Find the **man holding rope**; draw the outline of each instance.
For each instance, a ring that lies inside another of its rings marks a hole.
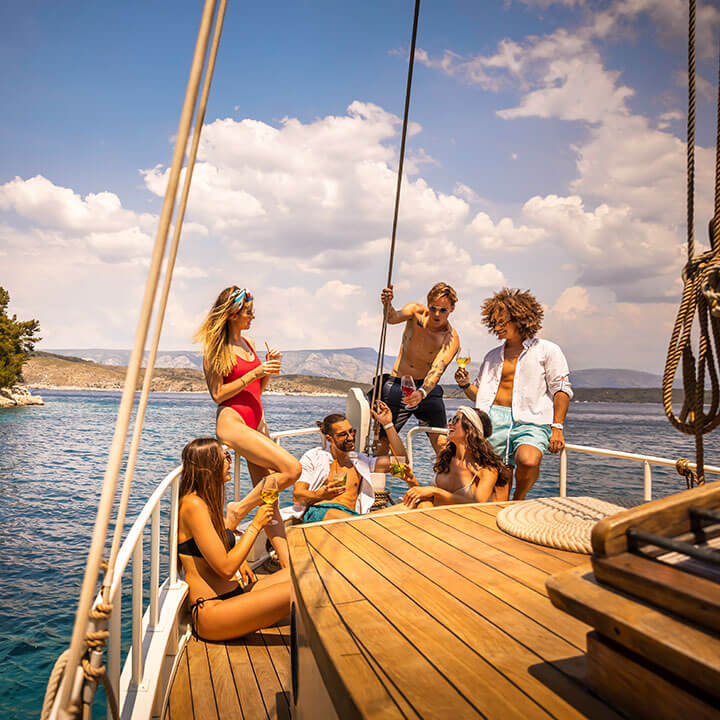
[[[408,303],[398,310],[391,305],[394,296],[392,284],[381,292],[381,301],[387,308],[388,324],[406,323],[399,352],[391,373],[382,376],[379,396],[391,409],[394,428],[399,432],[411,415],[415,415],[420,425],[446,428],[447,420],[442,388],[438,384],[445,370],[459,349],[459,335],[449,323],[449,315],[453,312],[458,297],[453,288],[445,283],[440,282],[433,286],[427,296],[427,305],[420,303]],[[401,380],[402,376],[412,376],[416,390],[406,397],[402,397]],[[387,454],[388,445],[386,433],[381,429],[376,455]],[[434,450],[438,452],[438,435],[430,434],[430,440]]]

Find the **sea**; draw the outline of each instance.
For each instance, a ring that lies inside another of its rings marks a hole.
[[[30,719],[40,716],[46,682],[55,659],[68,645],[120,397],[116,392],[42,390],[45,406],[0,410],[0,616],[0,718]],[[214,435],[215,406],[205,394],[153,393],[149,402],[128,512],[128,528],[158,482],[180,463],[180,450],[191,438]],[[572,403],[566,423],[566,442],[670,458],[694,456],[694,439],[680,434],[669,425],[659,404]],[[643,464],[576,453],[568,453],[568,494],[611,498],[623,496],[642,500]],[[344,410],[344,398],[317,396],[264,396],[264,408],[271,431],[310,427],[325,415]],[[528,497],[558,495],[559,457],[545,455],[540,478]],[[685,489],[685,482],[673,469],[653,467],[653,497],[664,496]],[[416,477],[426,482],[432,478],[431,450],[427,438],[419,435],[413,447]],[[318,442],[315,436],[285,440],[284,446],[297,457]],[[720,465],[720,435],[706,437],[706,463]],[[124,601],[124,653],[129,641],[129,597]],[[401,498],[405,484],[393,478],[387,484],[394,499]],[[105,716],[105,705],[100,691],[93,711],[96,718]],[[243,470],[241,491],[249,491],[247,472]],[[161,539],[166,537],[167,507],[165,503]],[[291,504],[290,490],[281,495],[282,506]],[[461,401],[447,401],[448,412],[453,413]],[[412,419],[402,434],[415,424]]]

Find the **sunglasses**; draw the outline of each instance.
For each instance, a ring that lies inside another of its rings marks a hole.
[[[449,312],[449,308],[441,307],[430,305],[429,310],[434,313],[446,314]]]
[[[345,438],[356,434],[356,430],[355,428],[351,428],[351,429],[347,431],[343,431],[334,435],[337,438]]]
[[[447,421],[449,425],[454,425],[459,422],[460,422],[460,417],[456,415],[455,416],[449,417]]]
[[[232,462],[232,456],[230,451],[228,450],[224,450],[224,458],[227,462],[231,464]]]

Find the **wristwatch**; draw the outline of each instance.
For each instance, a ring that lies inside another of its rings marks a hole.
[[[557,423],[553,422],[555,423],[551,423],[551,428],[562,430],[564,429],[564,425],[561,423]]]

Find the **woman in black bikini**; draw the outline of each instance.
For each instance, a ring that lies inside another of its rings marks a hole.
[[[244,534],[236,541],[233,529],[227,527],[223,516],[224,485],[230,478],[230,455],[215,438],[199,438],[188,443],[182,453],[183,467],[179,491],[178,552],[189,588],[194,633],[205,639],[213,641],[234,638],[273,624],[290,613],[290,583],[289,570],[283,569],[243,586],[234,577],[243,564],[258,534],[273,517],[273,505],[262,505]],[[252,509],[251,503],[242,501],[236,505],[245,505],[238,520]]]

